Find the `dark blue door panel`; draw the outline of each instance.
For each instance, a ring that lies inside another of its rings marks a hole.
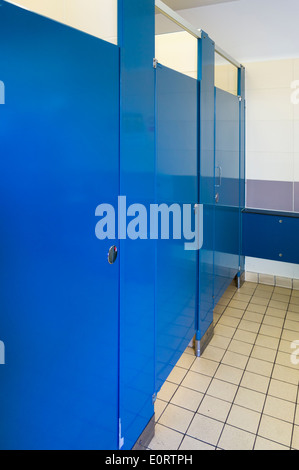
[[[0,270],[0,337],[6,348],[6,364],[0,367],[0,449],[118,449],[118,262],[112,266],[106,261],[110,242],[97,240],[95,236],[95,209],[101,202],[115,204],[118,192],[119,156],[119,49],[107,43],[11,5],[4,3],[0,9],[0,73],[6,89],[6,104],[0,108],[1,159],[0,164],[1,261]]]
[[[165,67],[158,67],[156,72],[157,118],[157,200],[158,204],[177,204],[181,205],[186,204],[196,205],[198,192],[197,171],[198,152],[197,147],[197,113],[198,85],[197,81]],[[197,251],[186,251],[184,247],[185,239],[175,240],[158,240],[157,253],[156,321],[156,335],[157,356],[156,369],[157,391],[159,389],[186,348],[195,332],[196,291],[197,269]]]
[[[215,219],[215,302],[217,302],[238,272],[239,268],[240,254],[240,139],[240,112],[239,97],[216,88],[215,91],[215,190],[216,194]]]

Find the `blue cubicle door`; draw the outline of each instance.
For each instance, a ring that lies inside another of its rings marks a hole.
[[[116,204],[118,192],[119,156],[119,49],[115,46],[4,2],[0,9],[0,78],[5,84],[5,105],[0,106],[1,124],[0,203],[1,223],[0,310],[0,339],[5,343],[5,365],[0,365],[0,449],[118,449],[118,304],[119,264],[108,264],[107,254],[113,240],[100,241],[95,237],[96,207],[102,203]]]
[[[216,88],[215,93],[215,197],[216,202],[215,210],[215,304],[239,271],[240,249],[240,151],[239,138],[240,134],[239,113],[239,97]]]
[[[165,67],[159,66],[156,72],[156,96],[157,106],[156,115],[157,137],[157,204],[179,204],[183,213],[183,204],[191,204],[192,212],[197,200],[198,188],[197,177],[198,155],[197,128],[198,81]],[[157,245],[156,312],[156,388],[159,389],[188,345],[195,332],[196,292],[197,270],[197,251],[185,251],[185,241],[183,237],[178,239],[163,240],[159,238]]]

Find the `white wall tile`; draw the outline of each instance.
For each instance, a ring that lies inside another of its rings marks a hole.
[[[293,142],[293,136],[294,132],[293,121],[251,121],[247,123],[247,151],[252,152],[271,152],[288,153],[293,152],[294,145]]]
[[[293,80],[294,72],[294,67],[293,60],[272,61],[249,63],[245,64],[246,69],[247,87],[248,90],[257,89],[267,89],[286,88],[290,88],[290,85]]]
[[[249,90],[247,94],[247,119],[250,126],[250,121],[272,121],[293,120],[293,108],[294,106],[291,101],[291,90],[289,86],[288,88],[264,89],[259,89]]]
[[[251,179],[271,181],[273,180],[282,181],[293,181],[294,173],[294,154],[292,153],[262,152],[256,152],[248,151],[246,160],[247,174],[247,179]]]

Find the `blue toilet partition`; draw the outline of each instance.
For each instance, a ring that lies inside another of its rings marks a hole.
[[[5,365],[0,367],[0,449],[118,449],[118,437],[119,264],[110,265],[106,259],[112,241],[99,241],[95,235],[95,207],[104,202],[116,207],[119,188],[119,48],[103,41],[2,1],[0,12],[0,77],[5,85],[6,101],[0,108],[1,123],[0,198],[1,227],[0,302],[0,337],[5,345]]]
[[[239,271],[240,253],[240,188],[240,120],[239,97],[225,91],[215,88],[215,191],[216,195],[215,214],[215,252],[214,279],[215,285],[214,290],[216,304]]]
[[[157,133],[156,137],[157,159],[156,164],[157,204],[179,204],[183,214],[183,204],[190,204],[192,212],[197,201],[198,189],[197,173],[198,169],[198,143],[197,126],[198,81],[163,66],[159,65],[156,70],[156,125]],[[185,239],[171,239],[169,240],[158,239],[157,244],[156,267],[156,390],[158,391],[188,345],[195,332],[196,293],[197,269],[197,251],[185,251]]]

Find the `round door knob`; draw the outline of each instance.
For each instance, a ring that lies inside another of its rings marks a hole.
[[[114,264],[117,258],[118,252],[117,248],[116,246],[112,246],[109,250],[108,255],[108,261],[110,265]]]

